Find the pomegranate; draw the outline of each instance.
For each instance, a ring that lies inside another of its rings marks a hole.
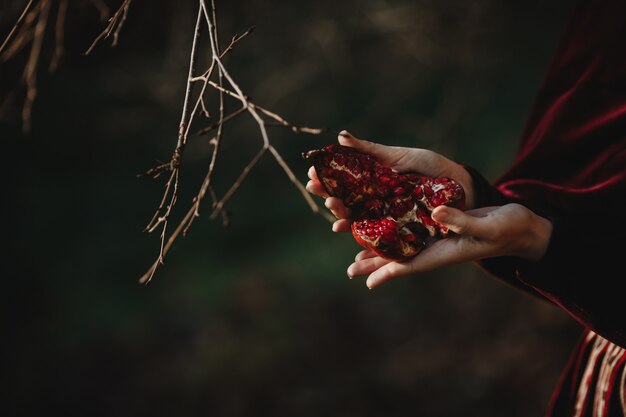
[[[430,215],[434,208],[443,204],[463,209],[465,197],[463,188],[455,181],[449,178],[433,178],[413,173],[399,173],[381,164],[372,156],[338,144],[332,144],[321,148],[302,153],[305,159],[311,161],[322,184],[329,195],[340,198],[352,211],[351,228],[355,240],[361,245],[388,259],[400,261],[408,260],[416,255],[425,247],[427,237],[444,238],[448,236],[450,230],[433,220]]]

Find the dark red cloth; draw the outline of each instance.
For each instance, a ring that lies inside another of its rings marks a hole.
[[[584,327],[583,333],[556,388],[546,413],[547,417],[624,416],[626,412],[626,306],[624,286],[626,279],[626,98],[626,0],[587,0],[578,4],[561,39],[537,96],[521,140],[520,148],[513,165],[491,185],[473,169],[467,168],[474,180],[478,205],[498,205],[513,201],[519,202],[552,221],[554,228],[547,253],[540,262],[530,262],[512,257],[489,258],[478,262],[482,268],[520,289],[548,300],[563,308]]]
[[[555,226],[548,251],[540,262],[534,263],[506,257],[482,260],[479,265],[496,276],[540,294],[563,308],[584,326],[620,346],[626,347],[626,294],[622,289],[626,280],[626,209],[626,0],[592,0],[581,2],[576,9],[561,39],[537,96],[521,140],[521,145],[514,163],[494,184],[499,195],[482,191],[480,205],[489,205],[505,201],[518,201],[551,220]]]

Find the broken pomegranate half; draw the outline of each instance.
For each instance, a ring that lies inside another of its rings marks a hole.
[[[381,164],[372,156],[338,144],[332,144],[321,148],[302,153],[304,158],[312,162],[320,181],[329,195],[340,198],[352,213],[351,226],[352,234],[358,243],[385,258],[400,261],[408,260],[416,255],[424,248],[427,237],[443,238],[448,236],[449,229],[431,219],[431,213],[434,208],[441,205],[447,205],[463,209],[465,200],[464,191],[460,184],[449,178],[433,178],[413,173],[399,173]]]

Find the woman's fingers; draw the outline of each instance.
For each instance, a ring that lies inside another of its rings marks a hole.
[[[341,145],[352,147],[361,152],[369,154],[375,157],[380,162],[390,167],[394,168],[398,161],[404,157],[407,152],[406,148],[388,146],[369,141],[358,139],[346,130],[342,130],[338,136],[338,140]]]
[[[325,198],[329,196],[327,192],[319,180],[315,169],[312,165],[308,171],[307,175],[310,180],[307,183],[305,188],[309,192],[315,195]]]
[[[442,248],[438,247],[441,242],[436,242],[433,246],[426,249],[410,260],[405,262],[389,262],[381,264],[379,268],[368,270],[367,265],[362,269],[358,268],[356,269],[369,275],[366,281],[367,287],[371,289],[391,279],[420,272],[425,272],[431,270],[449,263],[455,263],[453,254],[457,248]]]
[[[378,268],[370,273],[366,281],[366,286],[371,289],[385,282],[394,278],[411,274],[413,271],[410,264],[406,263],[392,262],[387,262],[387,263]]]
[[[335,232],[347,232],[351,231],[351,224],[350,220],[346,219],[342,219],[335,221],[332,226],[332,231]]]
[[[344,205],[342,200],[336,197],[328,197],[325,201],[325,206],[339,219],[344,219],[350,217],[350,210]]]
[[[355,262],[348,267],[348,275],[351,277],[368,275],[366,284],[370,289],[394,278],[429,271],[446,265],[459,263],[479,258],[485,253],[486,248],[484,243],[460,237],[451,237],[437,241],[431,246],[425,249],[415,257],[405,262],[392,261],[379,257],[367,250],[356,255]]]
[[[351,133],[346,130],[342,130],[338,136],[338,142],[342,145],[351,147],[356,149],[362,152],[372,154],[378,154],[384,151],[385,146],[377,143],[356,138]]]
[[[358,261],[375,257],[375,256],[379,256],[374,252],[370,250],[366,249],[361,251],[355,256],[355,261]]]
[[[450,207],[439,207],[433,211],[433,219],[445,225],[458,235],[436,241],[413,258],[404,262],[395,262],[376,256],[370,251],[363,251],[358,254],[354,263],[349,266],[348,273],[349,277],[369,275],[365,283],[369,288],[373,288],[385,282],[397,277],[430,271],[444,266],[483,258],[494,251],[493,243],[488,239],[483,239],[482,236],[492,236],[495,232],[491,221],[486,219],[494,209],[488,208],[473,211],[468,214]]]
[[[374,257],[358,260],[350,265],[347,270],[348,276],[352,278],[357,276],[361,276],[370,274],[393,261],[377,256]]]
[[[392,262],[370,272],[366,283],[368,287],[372,288],[397,277],[430,271],[444,266],[477,260],[505,253],[504,243],[496,239],[502,235],[501,229],[503,223],[497,213],[503,209],[496,207],[486,207],[465,212],[451,207],[441,206],[434,209],[432,215],[433,220],[444,225],[458,235],[438,240],[407,262]],[[506,224],[521,222],[523,220],[508,216]]]
[[[306,185],[306,190],[311,193],[318,196],[323,198],[327,198],[328,196],[327,192],[326,191],[320,182],[316,180],[309,180]]]
[[[491,210],[475,210],[471,212],[464,212],[458,209],[446,206],[439,206],[434,209],[431,215],[433,220],[445,226],[458,235],[466,235],[485,238],[491,236],[493,232],[491,223],[484,221],[484,217],[488,216]]]
[[[308,174],[309,180],[306,185],[307,191],[315,195],[325,198],[325,205],[339,220],[333,223],[332,230],[335,232],[345,232],[350,231],[350,221],[346,220],[350,217],[350,211],[343,203],[341,199],[334,197],[330,197],[319,180],[314,167],[310,167]]]

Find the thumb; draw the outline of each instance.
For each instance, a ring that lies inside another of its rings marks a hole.
[[[447,206],[439,206],[434,209],[431,215],[432,219],[446,227],[458,235],[466,235],[479,237],[484,235],[484,224],[476,217],[470,215],[458,209]]]

